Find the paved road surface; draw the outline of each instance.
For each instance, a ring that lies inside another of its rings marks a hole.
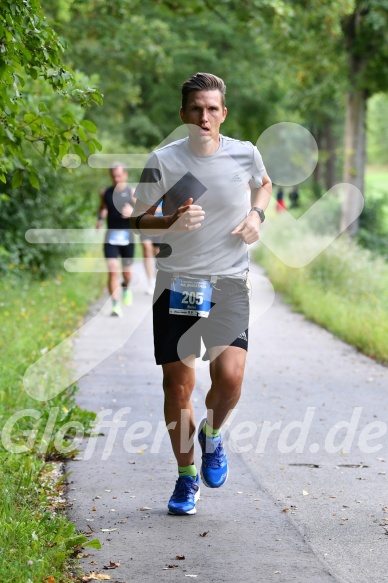
[[[176,478],[176,467],[164,429],[160,367],[154,366],[150,312],[151,298],[146,295],[141,263],[137,265],[133,307],[125,308],[122,320],[109,317],[110,302],[95,305],[85,326],[81,329],[74,347],[74,365],[85,374],[80,380],[79,405],[102,413],[107,426],[101,428],[102,436],[85,440],[78,459],[68,464],[70,515],[80,530],[100,539],[103,549],[93,551],[81,561],[86,574],[92,571],[109,575],[114,583],[172,582],[193,580],[215,583],[295,582],[300,583],[380,583],[388,580],[388,501],[387,474],[388,370],[290,310],[278,297],[273,297],[272,288],[257,267],[252,275],[254,311],[243,396],[224,436],[231,470],[228,481],[220,491],[202,487],[195,517],[175,517],[167,515],[166,506]],[[206,364],[199,364],[194,396],[197,421],[202,418],[209,379]],[[111,562],[121,564],[117,569],[103,570]],[[197,448],[195,461],[200,464]]]

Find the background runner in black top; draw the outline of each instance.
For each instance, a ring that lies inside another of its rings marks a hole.
[[[113,185],[106,188],[104,195],[104,200],[105,206],[108,212],[107,215],[107,225],[108,229],[130,229],[129,218],[124,218],[122,213],[125,205],[128,204],[133,208],[135,204],[132,194],[132,189],[129,185],[125,185],[123,189],[119,191],[120,186]]]
[[[134,237],[130,227],[129,218],[133,212],[134,202],[132,195],[133,190],[127,183],[128,175],[126,169],[118,164],[109,170],[113,184],[100,192],[100,203],[96,228],[101,228],[104,219],[107,219],[107,231],[104,244],[104,255],[107,261],[108,275],[108,289],[113,301],[112,315],[121,316],[122,312],[119,304],[120,272],[122,270],[123,305],[132,305],[132,292],[129,287],[132,276],[132,266],[134,251]],[[121,270],[119,263],[119,255],[121,259]]]

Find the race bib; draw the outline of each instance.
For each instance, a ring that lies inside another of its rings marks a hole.
[[[210,281],[199,279],[192,279],[177,277],[172,280],[170,295],[169,313],[176,315],[194,316],[208,318],[211,306],[212,287]]]
[[[115,230],[110,230],[109,232],[108,243],[112,245],[121,246],[125,246],[129,244],[130,242],[130,237],[129,230],[122,229],[119,229]]]

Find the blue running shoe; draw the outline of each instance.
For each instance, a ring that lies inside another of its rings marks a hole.
[[[219,488],[226,482],[228,475],[228,464],[226,455],[224,449],[221,435],[215,438],[209,438],[203,433],[202,428],[206,420],[203,420],[200,425],[198,433],[198,439],[202,449],[202,454],[201,477],[206,487],[213,488]]]
[[[169,514],[178,515],[191,515],[196,513],[195,504],[200,495],[200,486],[199,488],[200,480],[198,473],[196,478],[189,476],[180,476],[176,482],[174,491],[169,501],[168,506]]]

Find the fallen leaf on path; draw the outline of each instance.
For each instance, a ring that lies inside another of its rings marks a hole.
[[[101,574],[93,572],[90,573],[90,574],[82,578],[82,581],[87,582],[95,580],[110,580],[111,578],[109,575]]]
[[[92,511],[97,511],[97,509],[94,505],[94,507],[92,507]]]
[[[283,508],[282,512],[288,512],[289,510],[289,508],[287,507],[285,508]]]
[[[172,565],[167,565],[167,566],[162,568],[162,570],[166,570],[171,569],[178,568],[178,565],[170,564]]]
[[[209,531],[205,531],[205,532],[199,534],[199,536],[204,537],[209,533]]]
[[[176,559],[181,560],[185,560],[185,555],[178,555],[180,554],[176,555]]]
[[[110,560],[109,565],[104,565],[104,569],[108,570],[109,569],[115,569],[119,567],[121,563],[117,562],[118,563],[111,561]]]
[[[146,506],[142,506],[144,507],[140,507],[139,510],[142,511],[151,510],[151,508]]]

